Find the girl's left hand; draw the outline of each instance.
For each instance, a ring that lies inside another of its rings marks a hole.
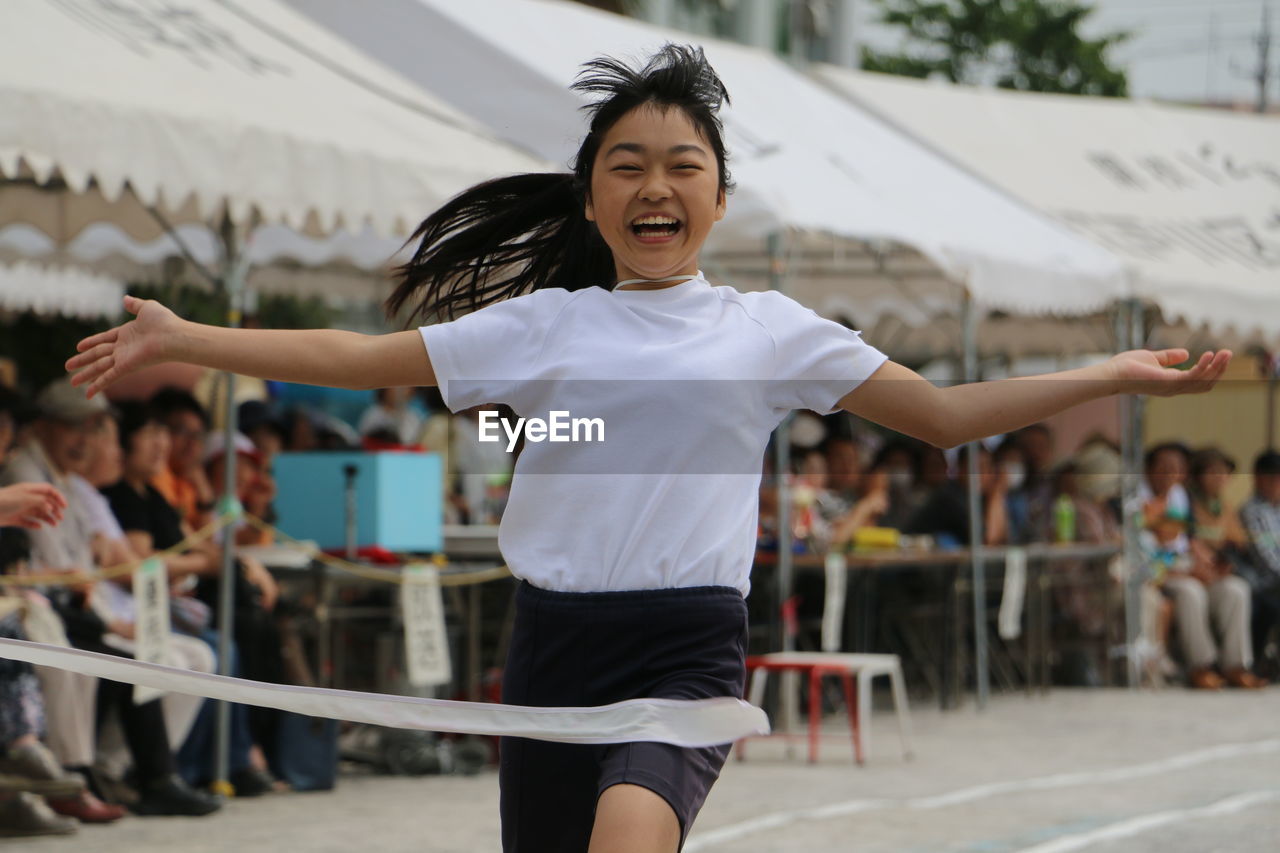
[[[1190,370],[1178,369],[1174,366],[1186,362],[1190,355],[1186,349],[1168,349],[1159,351],[1133,350],[1113,356],[1107,363],[1117,384],[1117,393],[1169,396],[1192,393],[1203,393],[1212,389],[1225,371],[1232,357],[1231,351],[1205,352]]]

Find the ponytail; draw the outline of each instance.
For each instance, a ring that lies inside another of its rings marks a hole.
[[[612,254],[593,223],[585,219],[583,195],[571,173],[529,173],[495,179],[467,189],[424,220],[410,239],[421,243],[411,259],[396,270],[401,280],[384,305],[390,317],[416,301],[405,322],[445,321],[502,300],[548,286],[576,290],[591,286],[611,287],[615,271]]]

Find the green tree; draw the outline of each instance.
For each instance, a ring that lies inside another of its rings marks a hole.
[[[1091,40],[1079,35],[1079,27],[1094,11],[1091,6],[1071,0],[874,0],[880,8],[880,24],[904,28],[908,38],[900,54],[863,48],[862,67],[867,70],[922,78],[940,75],[959,83],[993,82],[1002,88],[1044,92],[1110,96],[1127,96],[1127,72],[1110,64],[1106,51],[1130,38],[1130,32],[1112,32]]]

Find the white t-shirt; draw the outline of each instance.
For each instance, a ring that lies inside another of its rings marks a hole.
[[[495,304],[454,321],[420,329],[446,404],[455,412],[484,403],[506,403],[521,417],[549,420],[552,411],[603,421],[603,441],[526,441],[517,463],[498,541],[512,573],[538,587],[560,591],[608,591],[720,585],[747,592],[757,533],[758,492],[764,451],[771,432],[792,408],[810,409],[825,414],[888,359],[853,332],[776,292],[741,293],[730,287],[714,287],[700,277],[658,290],[546,289]]]

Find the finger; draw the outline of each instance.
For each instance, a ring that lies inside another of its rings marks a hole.
[[[114,360],[113,356],[105,356],[94,361],[87,365],[78,372],[73,374],[70,381],[73,387],[78,387],[85,384],[95,378],[100,374],[110,368],[114,364]]]
[[[105,343],[114,343],[117,339],[119,332],[119,326],[96,334],[83,339],[76,345],[77,352],[84,352]]]
[[[104,373],[96,380],[91,384],[87,392],[87,397],[91,398],[102,391],[118,378],[118,371],[113,366]]]
[[[110,354],[114,351],[117,341],[113,340],[100,343],[70,358],[65,362],[65,366],[68,371],[73,371],[91,363],[97,359]]]
[[[145,302],[145,300],[129,295],[124,295],[124,304],[125,310],[132,314],[137,315]]]
[[[1189,357],[1189,352],[1183,348],[1173,348],[1155,352],[1154,354],[1159,364],[1163,366],[1170,367],[1185,362]]]
[[[109,370],[114,366],[114,357],[109,357],[100,360],[71,377],[71,384],[75,387],[86,385],[91,383]]]

